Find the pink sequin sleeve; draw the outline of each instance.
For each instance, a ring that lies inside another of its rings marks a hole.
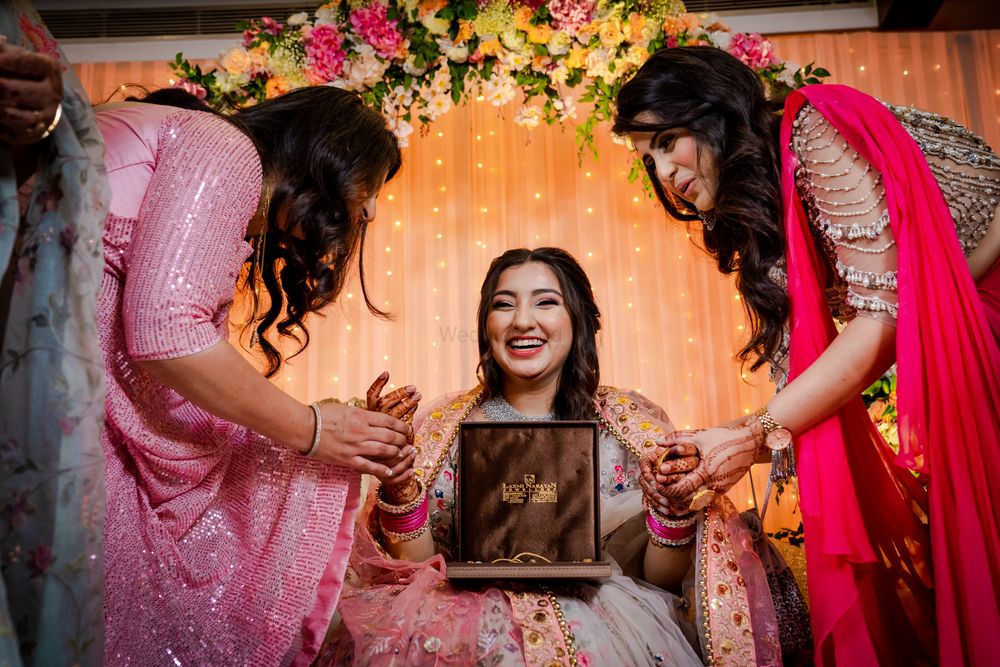
[[[155,170],[138,215],[130,248],[123,300],[123,322],[129,355],[136,360],[167,359],[192,355],[225,338],[226,320],[242,265],[251,249],[244,239],[248,222],[258,206],[262,183],[261,163],[251,140],[224,119],[206,113],[180,111],[165,118],[160,126]]]

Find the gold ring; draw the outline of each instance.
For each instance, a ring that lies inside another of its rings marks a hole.
[[[708,506],[714,499],[716,495],[716,492],[707,488],[702,488],[695,493],[689,506],[692,511],[698,511]]]

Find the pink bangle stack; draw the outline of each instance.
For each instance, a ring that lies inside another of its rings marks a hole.
[[[693,513],[680,517],[667,517],[649,507],[647,514],[647,530],[652,541],[659,546],[664,547],[676,548],[686,546],[692,542],[695,535],[697,523],[697,514]]]
[[[427,530],[429,522],[429,503],[428,498],[422,486],[421,487],[418,496],[411,502],[401,506],[388,504],[382,500],[380,495],[377,505],[380,510],[379,522],[383,535],[397,542],[413,540],[421,535]]]

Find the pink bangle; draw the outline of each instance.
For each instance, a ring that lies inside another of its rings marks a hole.
[[[696,514],[674,519],[665,517],[654,510],[648,510],[647,515],[647,530],[653,542],[659,546],[668,547],[684,547],[693,541],[696,532],[697,518]]]
[[[414,539],[426,531],[429,520],[429,504],[427,495],[422,493],[420,502],[411,510],[403,514],[393,514],[384,511],[380,513],[379,521],[383,534],[397,541],[408,541]]]

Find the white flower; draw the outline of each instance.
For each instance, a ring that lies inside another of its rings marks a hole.
[[[447,34],[451,24],[448,20],[438,18],[435,14],[427,14],[421,19],[421,23],[425,26],[430,33],[434,35],[445,35]]]
[[[419,0],[405,0],[401,3],[405,11],[408,16],[412,15],[417,8],[419,4]]]
[[[526,56],[522,53],[517,51],[507,51],[500,57],[500,61],[503,66],[513,71],[520,71],[530,63],[531,59]]]
[[[413,133],[413,126],[400,116],[388,116],[387,121],[387,125],[390,130],[396,137],[400,146],[404,148],[409,145],[408,137]]]
[[[490,79],[482,87],[482,91],[484,98],[490,102],[493,106],[502,106],[514,98],[516,91],[516,84],[515,80],[503,71],[494,71]]]
[[[321,7],[316,10],[315,14],[316,18],[315,23],[316,25],[325,24],[336,24],[338,21],[335,8],[329,7]]]
[[[523,48],[526,43],[525,35],[512,26],[500,35],[500,41],[509,49],[517,51]]]
[[[640,67],[649,57],[649,51],[644,47],[636,45],[630,47],[625,56],[625,60],[630,64],[636,68]]]
[[[381,80],[390,63],[379,60],[375,54],[374,48],[367,44],[360,44],[355,49],[355,54],[345,61],[343,71],[341,76],[344,83],[342,87],[359,92],[372,87]]]
[[[543,111],[538,107],[530,106],[520,108],[515,115],[514,120],[515,124],[530,129],[536,128],[540,123],[543,117]]]
[[[559,112],[559,120],[564,121],[568,119],[575,119],[577,116],[575,102],[572,96],[567,96],[556,100],[553,103],[553,107]]]
[[[449,39],[439,38],[436,41],[441,51],[448,60],[457,63],[462,63],[466,62],[469,56],[469,50],[467,44],[456,45]]]
[[[217,70],[214,75],[220,92],[227,94],[232,93],[241,87],[249,83],[250,77],[248,73],[238,74],[231,74],[221,70]]]
[[[428,70],[426,62],[423,66],[418,68],[415,64],[416,60],[416,56],[412,54],[407,57],[402,66],[405,73],[415,76],[421,76]]]
[[[432,120],[437,118],[451,110],[453,103],[450,95],[444,94],[439,94],[430,99],[426,105],[427,111]]]
[[[790,61],[784,63],[782,70],[777,76],[778,81],[790,87],[794,88],[796,84],[795,75],[801,67],[796,63]]]
[[[568,68],[564,65],[560,64],[552,70],[549,74],[550,79],[557,84],[562,84],[566,82],[569,72]]]
[[[732,33],[725,31],[714,31],[707,34],[714,47],[724,50],[728,50],[731,44],[733,38]]]
[[[308,12],[301,12],[288,16],[286,23],[290,26],[300,26],[306,24],[308,21]]]
[[[613,53],[611,49],[605,48],[598,48],[590,52],[587,57],[586,67],[587,67],[586,75],[592,79],[601,78],[610,85],[618,78],[622,72],[616,66],[616,71],[612,72],[608,67],[613,60]]]
[[[568,53],[572,41],[572,37],[564,31],[560,30],[554,32],[547,45],[547,49],[552,56],[558,56]]]

